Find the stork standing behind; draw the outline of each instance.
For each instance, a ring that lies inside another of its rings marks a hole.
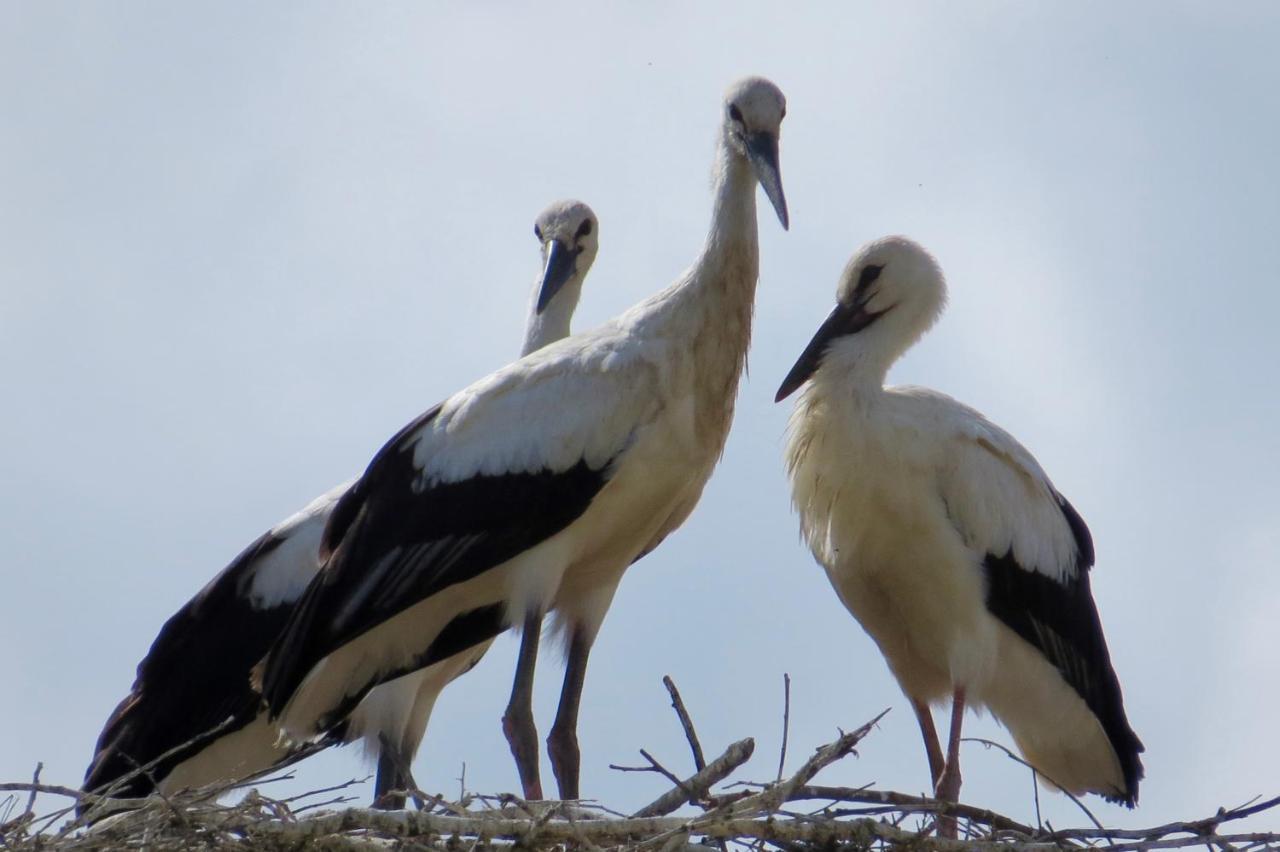
[[[541,799],[537,736],[532,716],[531,691],[543,616],[552,608],[566,637],[567,672],[548,748],[562,799],[578,798],[580,759],[576,736],[578,708],[589,652],[624,570],[684,522],[696,504],[725,444],[748,345],[758,266],[755,184],[759,181],[785,227],[787,216],[778,168],[778,135],[786,104],[776,85],[752,77],[731,86],[722,108],[710,232],[699,258],[675,283],[602,327],[549,346],[479,381],[426,412],[389,441],[335,511],[322,548],[329,558],[273,649],[262,672],[265,696],[286,733],[302,743],[321,737],[368,688],[517,624],[524,631],[505,725],[526,798]]]
[[[449,682],[475,665],[490,645],[486,642],[376,688],[358,705],[347,720],[310,748],[293,748],[277,743],[278,733],[260,710],[262,697],[249,687],[250,669],[261,660],[283,628],[289,614],[320,567],[318,552],[323,529],[349,482],[335,488],[260,537],[166,622],[139,667],[131,692],[113,712],[101,734],[85,778],[85,790],[99,790],[174,749],[180,749],[147,772],[135,775],[115,793],[124,797],[150,794],[155,784],[162,794],[254,776],[309,755],[319,747],[362,738],[367,753],[378,759],[377,802],[398,807],[404,798],[389,794],[412,783],[408,768],[419,746],[437,696]],[[578,201],[562,201],[552,204],[537,216],[534,229],[542,249],[543,269],[532,295],[522,356],[568,335],[584,281],[598,250],[598,221],[589,207]]]
[[[961,779],[958,753],[964,708],[985,706],[1008,728],[1024,756],[1047,781],[1074,793],[1092,792],[1132,807],[1137,801],[1143,746],[1129,725],[1089,584],[1095,552],[1087,526],[1026,449],[978,412],[936,391],[913,387],[883,387],[888,368],[931,327],[943,310],[946,296],[943,274],[930,254],[907,238],[889,237],[865,245],[849,262],[839,282],[836,305],[777,392],[779,402],[808,381],[790,421],[786,458],[803,535],[844,604],[876,642],[918,716],[938,797],[957,802]],[[928,706],[952,698],[950,736],[944,756]]]

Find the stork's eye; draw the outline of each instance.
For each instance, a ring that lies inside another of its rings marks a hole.
[[[741,112],[737,106],[733,104],[730,104],[729,109],[729,114],[731,119],[738,122],[743,122],[743,117]]]
[[[539,241],[543,240],[542,232],[539,226],[535,224],[534,228],[534,232],[536,237]]]
[[[884,267],[883,265],[868,265],[863,268],[858,281],[857,288],[860,291],[865,289],[878,279]]]
[[[590,219],[587,219],[582,222],[576,232],[576,238],[582,238],[591,234],[592,230],[592,223]]]

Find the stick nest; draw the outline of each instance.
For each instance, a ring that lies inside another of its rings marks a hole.
[[[237,784],[139,800],[113,799],[40,783],[38,769],[31,783],[0,784],[0,850],[59,852],[66,850],[280,850],[488,852],[492,850],[653,850],[659,852],[716,849],[782,850],[788,852],[905,848],[915,850],[1065,850],[1105,847],[1115,852],[1204,846],[1211,850],[1280,849],[1280,833],[1228,833],[1231,822],[1280,806],[1280,797],[1219,812],[1207,818],[1137,830],[1106,829],[1081,807],[1093,824],[1089,828],[1058,830],[1049,825],[1029,826],[988,810],[876,789],[815,786],[811,781],[824,768],[852,754],[884,714],[815,751],[793,775],[782,777],[786,736],[775,782],[737,782],[713,791],[753,755],[754,741],[741,739],[708,764],[678,692],[668,678],[667,687],[694,754],[696,773],[681,780],[642,749],[647,765],[614,769],[662,774],[672,785],[670,790],[633,814],[622,814],[592,802],[527,802],[512,796],[463,795],[456,803],[410,789],[415,810],[389,811],[342,807],[353,800],[344,793],[358,781],[281,800],[252,789],[237,804],[219,805],[219,798],[237,789]],[[39,795],[70,798],[72,805],[41,814],[35,807]],[[938,820],[954,819],[960,828],[958,841],[933,836]]]

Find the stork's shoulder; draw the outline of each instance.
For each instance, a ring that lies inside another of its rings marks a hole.
[[[974,409],[940,392],[922,388],[895,387],[890,394],[903,411],[911,411],[915,420],[935,436],[936,487],[952,523],[967,544],[983,557],[1010,558],[1024,570],[1064,580],[1091,566],[1094,552],[1086,525],[1071,505],[1063,498],[1037,460],[1016,438]]]
[[[582,462],[595,469],[603,466],[624,449],[634,431],[653,418],[661,403],[661,373],[644,341],[628,340],[614,324],[554,343],[495,372],[443,401],[436,416],[426,418],[410,433],[403,436],[403,445],[413,444],[413,464],[431,481],[455,481],[481,473],[491,475],[547,470],[558,473]]]
[[[975,453],[980,459],[985,455],[1025,477],[1051,487],[1048,476],[1033,455],[1011,434],[977,410],[940,391],[916,386],[901,386],[888,389],[886,400],[898,427],[919,431],[937,444],[938,450],[953,459]]]

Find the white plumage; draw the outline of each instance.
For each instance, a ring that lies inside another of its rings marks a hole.
[[[265,655],[320,567],[319,553],[323,532],[339,499],[354,483],[347,482],[329,491],[264,534],[168,621],[140,666],[134,687],[105,726],[86,777],[85,789],[98,789],[145,763],[221,725],[226,727],[130,781],[117,795],[148,794],[153,778],[162,794],[255,775],[313,752],[314,748],[294,748],[279,742],[278,730],[259,709],[260,697],[249,688],[250,669]],[[320,745],[363,739],[367,753],[379,759],[377,793],[385,803],[396,804],[396,798],[382,799],[388,791],[405,787],[407,769],[421,741],[437,696],[449,682],[475,665],[490,645],[486,642],[375,688]],[[522,356],[568,334],[584,280],[598,249],[598,223],[591,209],[579,201],[554,202],[537,217],[534,228],[543,254],[542,270],[532,294]]]
[[[929,253],[906,238],[890,237],[863,246],[844,270],[834,309],[779,390],[779,400],[807,382],[791,418],[786,456],[802,533],[844,604],[875,640],[918,715],[940,797],[954,800],[959,791],[958,740],[964,706],[985,706],[1008,727],[1025,757],[1050,780],[1075,793],[1093,792],[1133,805],[1141,776],[1140,743],[1129,727],[1088,584],[1093,550],[1087,527],[1025,447],[978,412],[936,391],[911,387],[884,388],[888,368],[937,320],[946,299],[942,273]],[[927,705],[953,698],[953,723],[947,755],[941,751]]]
[[[542,615],[552,608],[567,633],[568,673],[549,747],[562,798],[577,798],[576,713],[588,653],[624,570],[681,524],[692,510],[724,446],[749,337],[758,261],[754,188],[758,180],[787,224],[777,165],[778,132],[786,105],[775,85],[757,78],[740,82],[728,92],[722,117],[712,225],[700,258],[676,283],[600,328],[550,345],[459,392],[406,427],[383,448],[337,512],[327,537],[332,556],[264,671],[265,693],[286,732],[302,741],[321,734],[344,704],[403,668],[440,654],[430,648],[466,619],[472,642],[511,625],[523,625],[522,650],[505,723],[527,798],[542,797],[530,692]]]

